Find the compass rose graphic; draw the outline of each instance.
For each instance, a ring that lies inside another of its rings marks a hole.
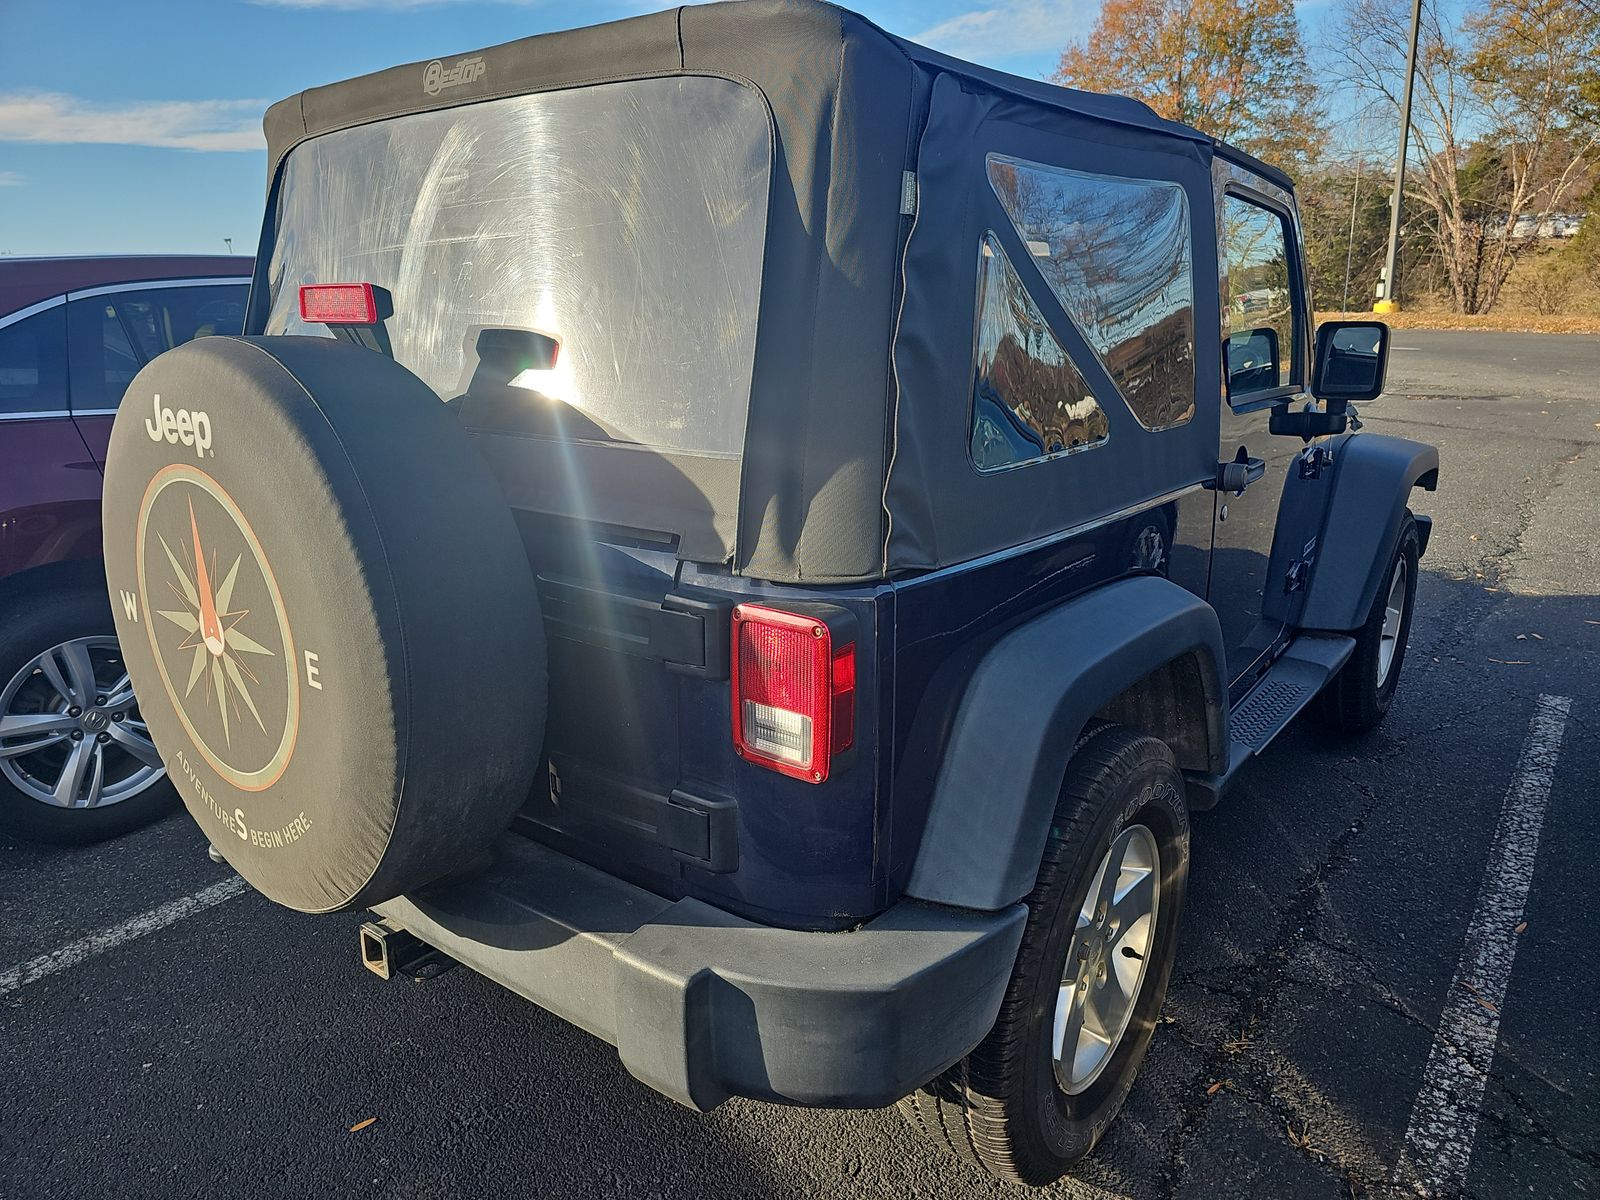
[[[161,545],[176,577],[176,586],[169,581],[170,590],[185,604],[182,609],[159,609],[155,612],[188,635],[176,648],[180,651],[194,651],[185,693],[189,698],[202,676],[206,676],[205,699],[216,702],[225,741],[231,744],[229,710],[232,706],[236,718],[244,716],[239,710],[240,701],[263,733],[267,730],[250,688],[261,683],[245,656],[276,656],[275,652],[248,636],[238,625],[251,613],[249,608],[230,609],[244,554],[238,554],[214,592],[211,583],[212,569],[208,569],[191,497],[188,507],[194,566],[193,579],[160,533]]]
[[[295,670],[293,640],[282,597],[263,548],[239,506],[214,478],[196,467],[178,463],[163,469],[152,481],[142,502],[138,528],[138,580],[143,610],[152,615],[147,630],[161,676],[179,718],[203,758],[228,781],[247,791],[263,790],[280,777],[292,753],[299,716],[299,682]]]

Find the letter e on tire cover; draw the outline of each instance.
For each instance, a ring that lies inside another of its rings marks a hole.
[[[142,715],[185,803],[211,841],[246,880],[276,902],[309,913],[371,905],[425,885],[467,864],[505,829],[536,777],[546,710],[545,648],[535,586],[526,553],[499,488],[454,416],[426,385],[390,358],[348,343],[317,337],[208,337],[164,353],[140,371],[126,393],[110,438],[104,494],[104,557],[118,633]]]

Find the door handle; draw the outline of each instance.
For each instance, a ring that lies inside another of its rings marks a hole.
[[[1216,476],[1206,485],[1211,489],[1240,494],[1251,484],[1263,478],[1265,473],[1265,461],[1260,458],[1249,456],[1242,446],[1235,460],[1218,463]]]

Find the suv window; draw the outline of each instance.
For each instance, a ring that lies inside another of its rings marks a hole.
[[[242,332],[247,287],[243,285],[196,284],[107,294],[73,300],[67,308],[74,411],[114,410],[135,373],[151,358],[194,337]]]
[[[67,408],[65,307],[58,304],[0,329],[0,412],[64,412]]]
[[[771,156],[768,116],[759,94],[741,84],[710,77],[644,79],[519,96],[382,120],[314,137],[288,154],[282,176],[271,257],[266,267],[270,306],[265,333],[326,334],[298,318],[297,287],[309,283],[370,282],[390,290],[395,313],[388,323],[396,358],[447,400],[479,387],[476,337],[485,329],[537,330],[561,344],[555,363],[492,382],[519,390],[530,414],[560,412],[583,440],[631,442],[701,454],[742,454],[754,360]]]
[[[1227,369],[1229,398],[1234,399],[1299,383],[1298,300],[1289,263],[1288,240],[1284,217],[1278,212],[1231,193],[1224,196],[1223,249],[1226,275]]]
[[[109,297],[94,297],[72,301],[68,307],[69,343],[74,409],[81,412],[116,408],[129,382],[144,363],[134,349]]]
[[[1186,423],[1195,412],[1194,312],[1191,233],[1187,197],[1178,183],[1093,175],[991,154],[987,159],[990,184],[1053,293],[1097,355],[1139,423],[1153,432]]]
[[[1098,445],[1108,438],[1107,418],[1084,378],[1051,330],[992,232],[982,242],[978,276],[976,347],[970,451],[973,463],[981,470],[994,470]]]
[[[187,286],[126,292],[112,297],[117,311],[137,349],[146,361],[193,338],[218,334],[237,334],[242,330],[245,293],[244,287]]]

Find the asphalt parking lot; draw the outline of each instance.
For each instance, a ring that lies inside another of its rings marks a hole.
[[[1186,927],[1164,1019],[1134,1094],[1095,1162],[1052,1194],[1095,1197],[1364,1197],[1436,1192],[1484,1197],[1600,1195],[1600,832],[1600,347],[1595,338],[1397,333],[1388,396],[1363,410],[1368,428],[1437,442],[1444,461],[1442,490],[1418,503],[1435,517],[1400,701],[1381,730],[1359,742],[1334,741],[1302,717],[1218,810],[1197,817]],[[633,1082],[608,1047],[462,969],[427,983],[380,983],[356,962],[356,915],[306,917],[273,907],[207,860],[199,830],[182,815],[109,845],[68,851],[0,843],[0,1198],[143,1196],[957,1197],[1027,1195],[941,1156],[888,1112],[803,1112],[739,1101],[697,1116]]]

